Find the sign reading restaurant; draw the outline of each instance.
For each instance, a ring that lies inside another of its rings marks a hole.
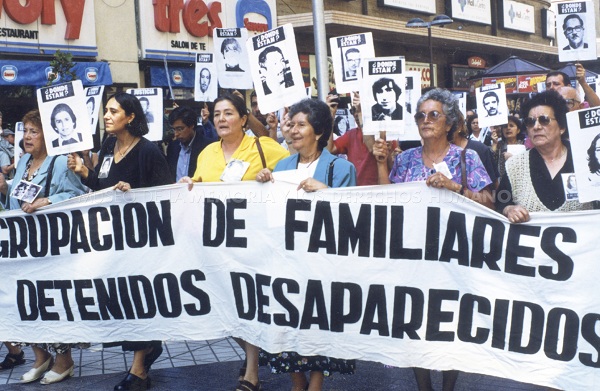
[[[191,0],[181,0],[173,1],[166,0],[142,1],[138,0],[140,36],[142,49],[142,57],[146,59],[159,59],[195,61],[196,53],[214,50],[212,37],[214,28],[246,28],[251,35],[269,30],[276,26],[276,0],[229,0],[225,1]]]
[[[97,56],[95,25],[94,8],[93,2],[83,0],[61,1],[52,1],[32,0],[25,2],[17,0],[5,0],[0,2],[0,52],[7,52],[33,54],[45,53],[46,49],[50,52],[60,49],[67,49],[75,55],[84,56]],[[81,26],[86,26],[85,30]]]

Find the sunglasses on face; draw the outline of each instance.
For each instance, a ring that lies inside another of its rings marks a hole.
[[[423,123],[426,119],[430,121],[431,122],[437,122],[444,114],[435,110],[427,113],[423,112],[417,112],[414,116],[414,118],[417,124],[419,124]]]
[[[537,121],[541,124],[539,125],[545,126],[549,125],[551,121],[555,119],[546,115],[541,115],[536,118],[537,117],[527,117],[523,119],[524,125],[528,128],[533,128],[535,125]]]

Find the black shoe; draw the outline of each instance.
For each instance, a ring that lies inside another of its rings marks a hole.
[[[160,346],[154,347],[152,351],[147,354],[146,355],[144,359],[144,365],[146,373],[148,373],[152,365],[162,353],[163,352],[162,343]]]
[[[114,387],[114,391],[144,391],[150,388],[150,377],[145,378],[147,379],[142,379],[139,377],[128,372],[125,378],[119,383]]]
[[[24,364],[26,361],[24,358],[24,353],[22,350],[21,352],[17,354],[13,354],[9,353],[6,355],[4,360],[0,365],[0,369],[4,370],[5,369],[11,369],[15,367],[16,366]]]

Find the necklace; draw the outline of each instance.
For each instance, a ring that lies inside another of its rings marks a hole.
[[[422,149],[423,155],[429,159],[433,164],[436,164],[438,159],[439,159],[443,156],[445,156],[449,147],[449,144],[447,144],[443,151],[436,157],[436,159],[431,158],[429,154],[425,152],[425,150],[424,148]]]
[[[320,157],[321,153],[318,151],[317,151],[314,158],[311,160],[310,161],[311,157],[310,157],[306,160],[309,160],[308,163],[301,163],[303,164],[307,164],[306,167],[307,168],[308,168]],[[299,161],[301,164],[300,160]]]
[[[136,140],[136,138],[134,138],[129,145],[125,151],[126,152],[121,152],[121,148],[119,146],[117,142],[116,144],[117,148],[117,152],[121,157],[122,158],[127,154],[132,146]]]
[[[561,150],[561,154],[558,156],[550,160],[548,160],[544,158],[544,161],[549,164],[551,164],[558,160],[559,160],[565,155],[567,151],[566,147],[563,147]]]
[[[31,157],[28,161],[26,167],[26,169],[23,175],[22,179],[24,179],[28,181],[31,181],[38,173],[39,169],[43,163],[45,159],[40,163],[35,165],[35,169],[32,168],[33,164],[33,157]]]

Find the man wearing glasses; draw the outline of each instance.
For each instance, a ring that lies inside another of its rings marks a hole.
[[[557,90],[560,94],[565,100],[570,112],[578,110],[584,108],[582,105],[582,101],[579,92],[574,88],[570,86],[560,86]]]
[[[563,50],[588,49],[588,44],[583,42],[584,34],[585,30],[583,21],[579,15],[575,14],[570,14],[564,19],[563,24],[563,31],[565,36],[570,44],[563,48]]]

